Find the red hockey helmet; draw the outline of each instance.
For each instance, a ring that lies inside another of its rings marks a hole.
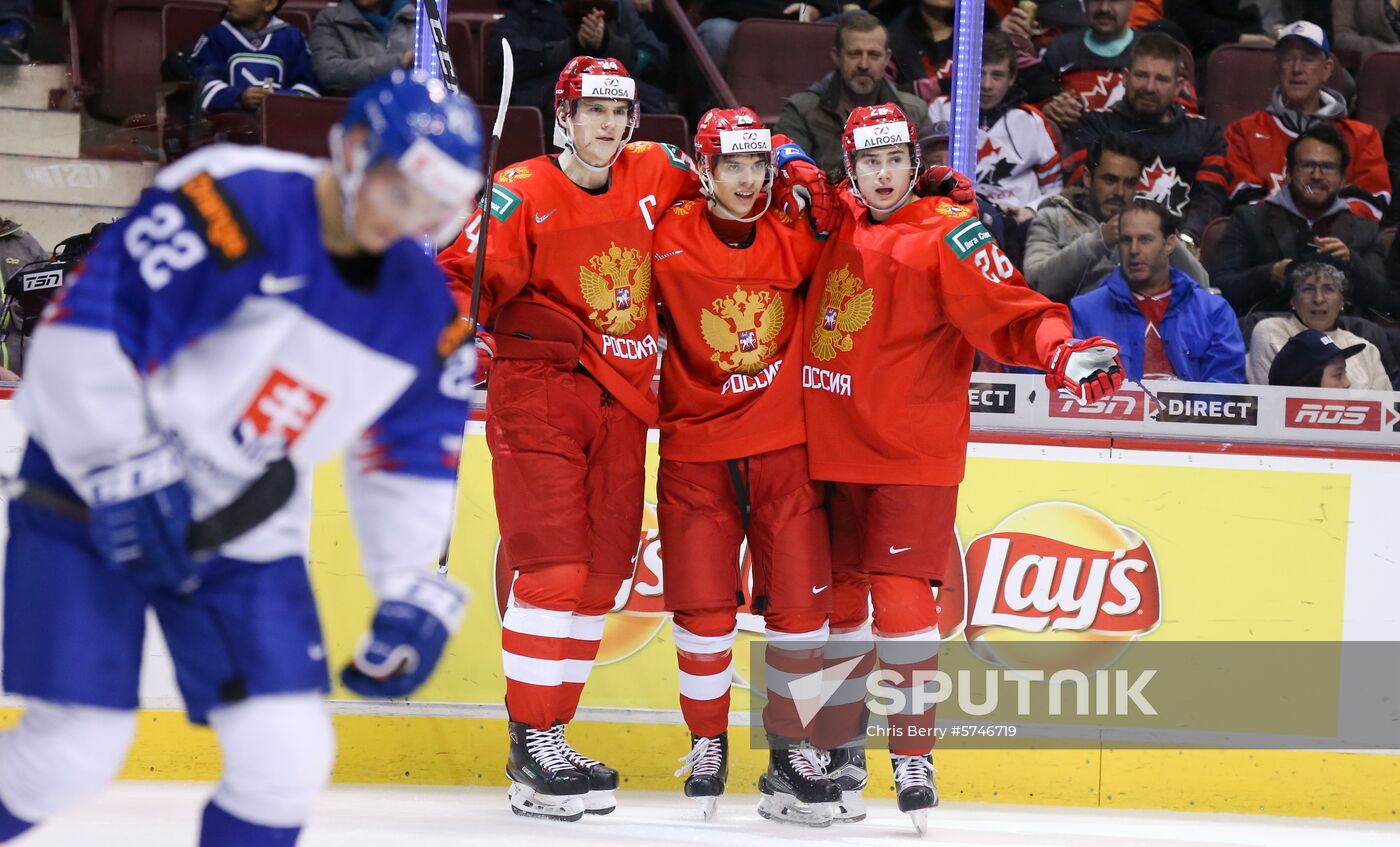
[[[910,149],[914,170],[918,170],[920,162],[920,151],[917,143],[918,131],[916,126],[895,103],[887,103],[879,105],[855,108],[848,118],[842,134],[842,150],[846,172],[853,178],[853,164],[856,154],[863,150],[899,144],[907,145]]]
[[[632,104],[632,116],[634,126],[636,121],[637,107],[636,83],[622,63],[614,58],[598,58],[587,56],[577,56],[570,60],[561,73],[555,87],[554,102],[556,113],[560,105],[586,98],[599,98],[625,100]]]
[[[771,133],[754,111],[746,107],[729,109],[718,108],[707,111],[697,125],[694,141],[696,160],[704,193],[713,198],[713,165],[716,157],[735,154],[756,154],[767,158],[767,175],[762,189],[763,201],[756,215],[743,219],[747,221],[758,220],[770,205],[774,170],[772,159],[773,149]]]

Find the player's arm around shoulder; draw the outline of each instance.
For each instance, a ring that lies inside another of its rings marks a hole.
[[[698,172],[690,156],[673,144],[657,142],[642,141],[628,143],[624,148],[623,155],[636,165],[643,186],[655,194],[658,205],[668,206],[677,200],[699,197],[700,185]]]

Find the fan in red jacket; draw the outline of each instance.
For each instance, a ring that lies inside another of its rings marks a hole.
[[[617,60],[577,57],[566,66],[556,88],[556,140],[564,153],[532,159],[501,170],[494,188],[479,320],[493,332],[497,350],[488,393],[486,433],[493,460],[493,481],[503,554],[518,573],[502,620],[502,643],[511,744],[508,772],[512,807],[518,814],[577,820],[584,811],[606,814],[614,807],[618,772],[573,750],[564,737],[602,639],[605,619],[637,553],[643,512],[646,429],[657,420],[657,402],[651,387],[658,354],[656,304],[652,280],[653,230],[661,215],[678,197],[693,196],[699,185],[687,156],[671,146],[628,142],[638,117],[634,82]],[[468,310],[481,220],[479,211],[456,242],[439,257],[464,312]]]
[[[1313,125],[1330,121],[1341,134],[1350,151],[1350,164],[1345,174],[1341,196],[1355,215],[1378,222],[1384,217],[1391,200],[1392,186],[1379,130],[1366,123],[1349,118],[1345,98],[1325,85],[1336,65],[1325,32],[1315,24],[1301,20],[1284,28],[1275,47],[1278,81],[1269,108],[1249,114],[1229,125],[1225,132],[1231,201],[1236,204],[1258,202],[1286,183],[1287,149],[1291,142]]]
[[[803,384],[812,477],[836,483],[829,505],[834,576],[831,636],[864,630],[873,598],[875,643],[883,667],[896,673],[907,696],[917,673],[935,670],[940,639],[934,593],[948,564],[958,486],[963,476],[969,429],[968,384],[976,348],[1006,362],[1047,370],[1049,387],[1069,391],[1081,402],[1093,402],[1122,385],[1116,345],[1103,338],[1075,340],[1067,308],[1033,292],[971,209],[944,198],[912,199],[912,185],[920,163],[914,126],[896,105],[857,108],[847,121],[843,138],[845,166],[854,188],[845,196],[848,210],[826,242],[806,308]],[[913,813],[916,824],[937,801],[931,758],[933,711],[890,715],[890,748],[901,810]]]

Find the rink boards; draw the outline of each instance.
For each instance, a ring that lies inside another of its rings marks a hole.
[[[1393,517],[1400,476],[1396,452],[1348,446],[1339,448],[1114,437],[1092,432],[1047,434],[1001,431],[976,434],[956,519],[960,548],[966,554],[1010,516],[1038,511],[1042,535],[1055,536],[1057,511],[1068,505],[1142,540],[1151,554],[1161,605],[1157,621],[1113,633],[1122,641],[1400,641],[1400,538]],[[1393,752],[1288,750],[1134,749],[1106,742],[1076,749],[942,749],[935,752],[942,794],[949,800],[1250,812],[1395,821],[1400,798],[1400,756]],[[496,529],[487,453],[479,424],[470,425],[466,442],[450,571],[474,594],[474,602],[439,671],[414,702],[377,705],[334,692],[341,747],[335,777],[344,783],[503,784],[504,717],[497,600],[507,583],[498,578]],[[647,503],[636,575],[620,595],[571,740],[620,769],[633,788],[680,789],[672,770],[689,743],[676,704],[674,645],[663,605],[664,567],[652,503]],[[368,618],[372,601],[361,576],[337,466],[327,465],[316,474],[311,565],[333,668],[343,663]],[[214,777],[219,761],[211,733],[185,725],[162,644],[154,640],[143,688],[145,712],[127,778],[204,779]],[[962,564],[966,600],[942,625],[947,639],[997,643],[996,628],[979,625],[977,595],[987,581],[986,570],[966,555]],[[734,721],[748,723],[748,644],[759,637],[757,619],[744,615],[735,652]],[[767,753],[751,750],[741,725],[734,730],[732,792],[751,791]],[[872,793],[890,793],[889,767],[879,753],[872,756]],[[13,445],[19,436],[0,402],[0,439]],[[647,470],[653,484],[657,462],[653,443]],[[0,718],[12,722],[18,710],[7,709]]]

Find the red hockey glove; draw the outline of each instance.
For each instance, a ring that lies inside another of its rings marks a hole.
[[[830,184],[823,172],[801,148],[782,135],[774,135],[776,174],[773,189],[773,206],[791,217],[797,217],[804,204],[810,211],[811,224],[817,232],[831,232],[839,225],[843,209],[836,188]]]
[[[945,196],[956,203],[975,207],[976,199],[971,181],[964,175],[945,165],[932,165],[925,169],[916,182],[915,192],[919,197]]]
[[[1063,391],[1073,397],[1079,405],[1092,405],[1121,387],[1124,377],[1117,344],[1105,338],[1096,336],[1085,340],[1067,339],[1052,354],[1046,366],[1046,384],[1052,392]]]
[[[476,357],[476,387],[481,387],[488,379],[493,366],[496,353],[496,342],[493,336],[478,326],[475,337]]]

